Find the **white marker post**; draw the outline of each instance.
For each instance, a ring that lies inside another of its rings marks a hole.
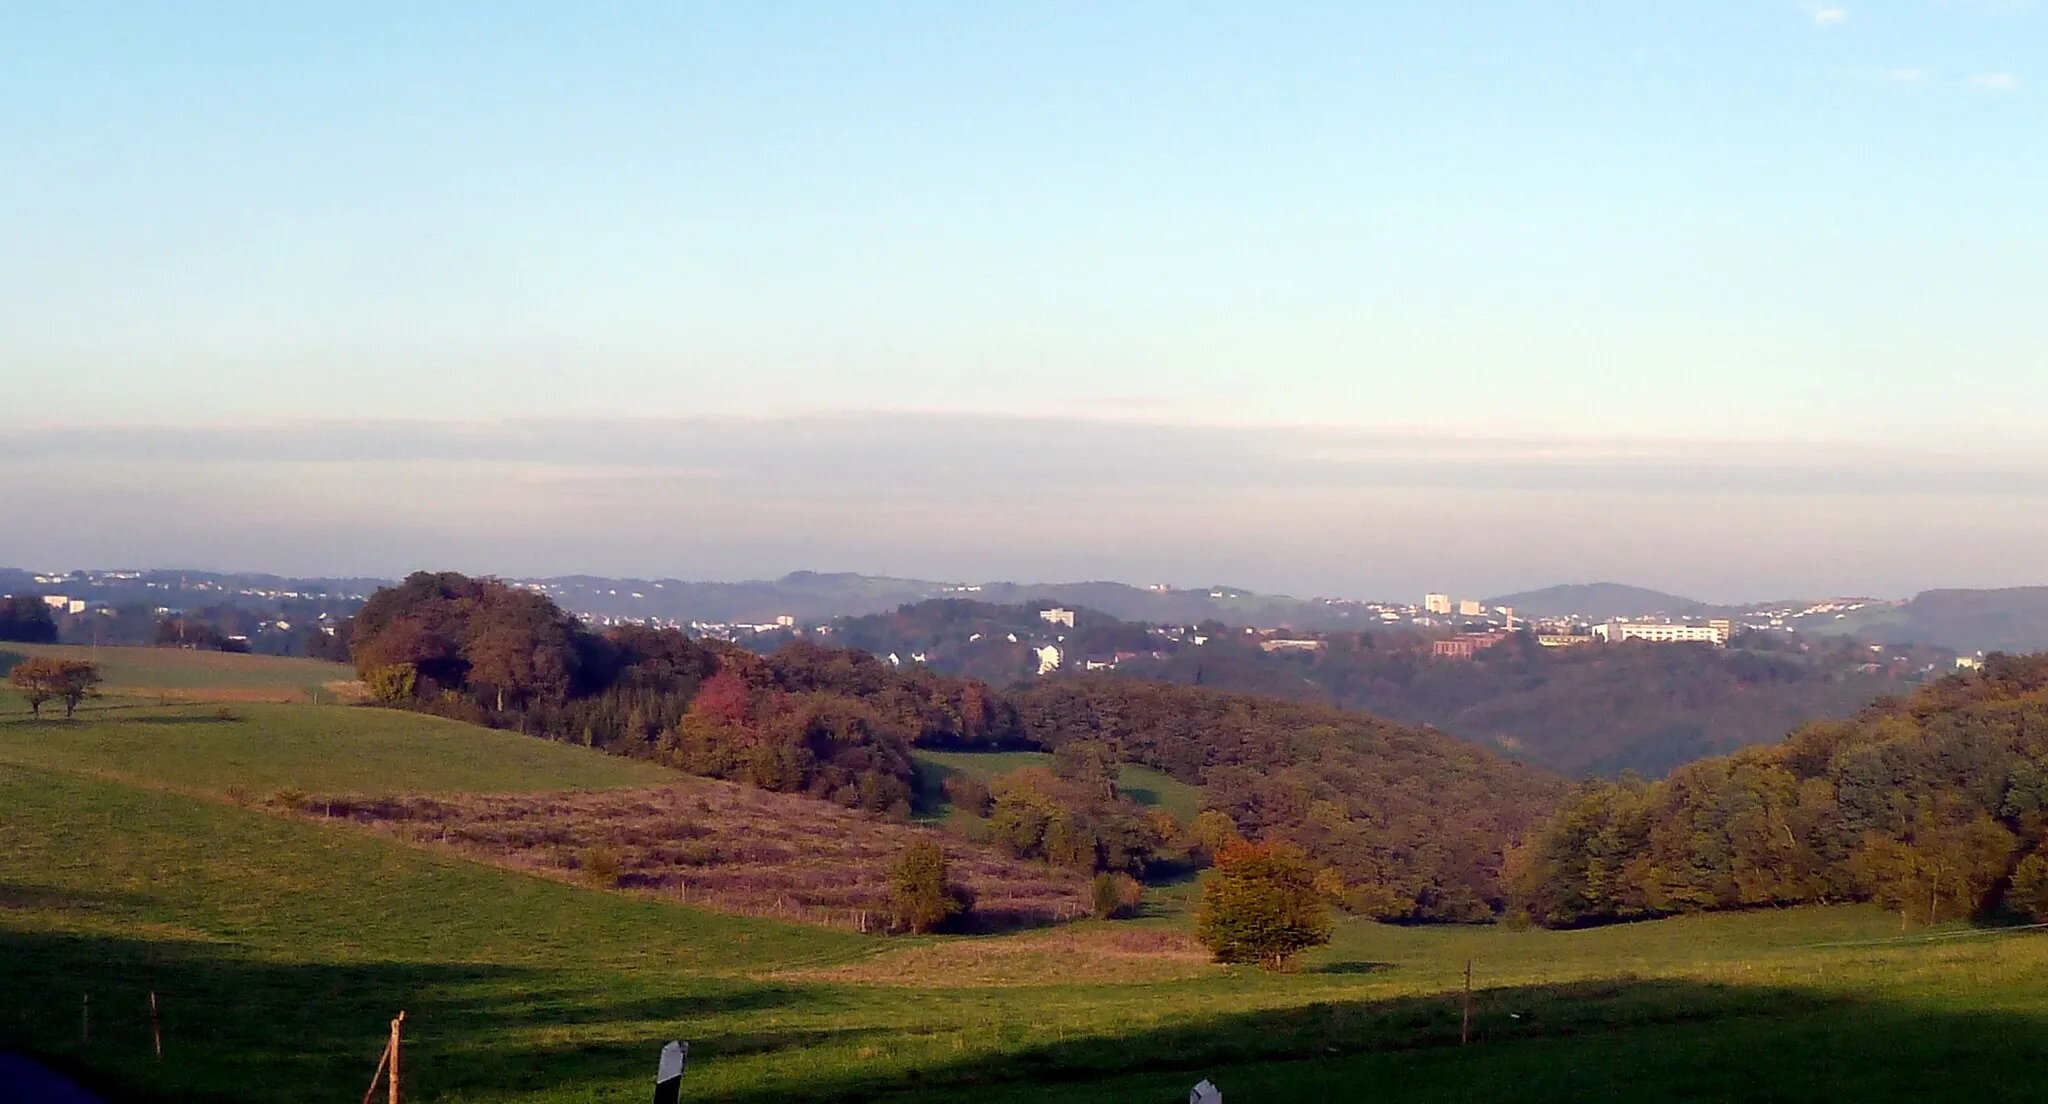
[[[662,1050],[659,1061],[653,1104],[678,1104],[680,1083],[688,1058],[688,1044],[680,1041],[671,1041]]]

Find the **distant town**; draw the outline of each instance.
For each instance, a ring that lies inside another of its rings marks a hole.
[[[1317,651],[1329,633],[1401,629],[1421,636],[1435,658],[1466,661],[1520,632],[1547,649],[1632,641],[1724,647],[1745,634],[1869,635],[1907,641],[1905,631],[1872,633],[1904,620],[1912,602],[1852,597],[1719,608],[1633,588],[1563,587],[1519,596],[1536,608],[1430,590],[1412,602],[1336,598],[1292,599],[1231,587],[1187,588],[1099,583],[1042,585],[930,583],[865,576],[800,573],[771,582],[739,583],[615,580],[579,576],[507,581],[545,595],[594,626],[645,625],[761,647],[795,635],[829,639],[836,620],[934,599],[1000,603],[1044,602],[1041,631],[1015,637],[1038,651],[1040,671],[1108,668],[1145,654],[1136,650],[1071,656],[1062,629],[1073,629],[1074,609],[1094,609],[1147,626],[1162,643],[1201,646],[1219,630],[1250,634],[1270,653]],[[61,621],[66,640],[115,642],[134,637],[137,623],[208,622],[230,647],[295,655],[293,642],[309,631],[330,633],[384,581],[375,579],[313,579],[157,570],[0,571],[0,594],[35,593]],[[1934,642],[1958,652],[1957,666],[1974,666],[1985,648],[1966,638]],[[885,656],[899,665],[924,661],[911,653]],[[1583,596],[1590,608],[1572,609],[1558,601]]]

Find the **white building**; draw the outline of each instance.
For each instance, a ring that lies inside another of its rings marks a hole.
[[[1477,600],[1466,599],[1459,602],[1458,607],[1459,615],[1463,617],[1482,617],[1485,613],[1485,609],[1482,603]]]
[[[1435,593],[1425,594],[1424,607],[1425,614],[1449,615],[1453,608],[1451,600],[1447,594]]]
[[[1641,640],[1658,643],[1691,642],[1709,643],[1718,647],[1726,645],[1729,635],[1729,624],[1723,620],[1703,625],[1656,623],[1614,622],[1593,626],[1592,635],[1602,640],[1613,643],[1629,640]]]
[[[1048,674],[1059,669],[1061,665],[1061,651],[1056,645],[1046,645],[1033,650],[1038,659],[1038,675]]]
[[[1074,612],[1069,609],[1055,607],[1040,611],[1039,616],[1042,620],[1050,624],[1064,625],[1069,628],[1074,628]]]

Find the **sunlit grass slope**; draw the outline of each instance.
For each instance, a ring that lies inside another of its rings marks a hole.
[[[263,797],[282,788],[310,792],[525,792],[660,784],[680,777],[665,768],[512,733],[402,711],[364,707],[238,703],[224,708],[216,705],[168,706],[108,703],[81,711],[75,721],[34,721],[22,714],[0,716],[0,762],[86,773],[195,792]]]
[[[186,700],[253,700],[290,701],[335,700],[335,693],[328,684],[349,682],[357,676],[352,666],[310,659],[135,646],[101,647],[7,643],[0,649],[24,655],[42,655],[97,662],[106,680],[100,690],[108,697]],[[10,708],[20,707],[16,699],[7,703]]]

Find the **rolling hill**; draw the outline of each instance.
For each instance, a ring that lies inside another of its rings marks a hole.
[[[1653,614],[1664,614],[1675,617],[1697,616],[1710,612],[1712,607],[1694,600],[1644,588],[1608,582],[1562,585],[1488,598],[1485,605],[1512,607],[1518,616],[1528,618],[1559,618],[1576,616],[1591,622]]]

